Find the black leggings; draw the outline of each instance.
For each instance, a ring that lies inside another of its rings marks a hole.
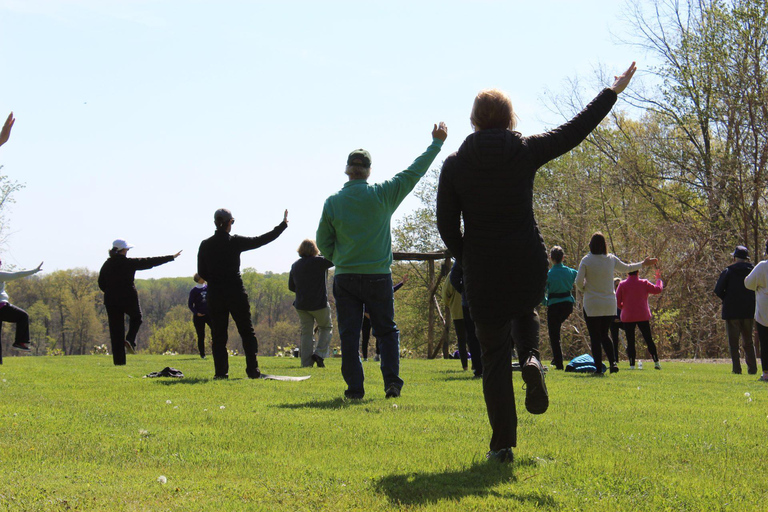
[[[561,344],[561,327],[564,322],[571,314],[573,310],[573,302],[561,302],[547,307],[547,322],[549,337],[553,355],[552,363],[557,369],[562,369],[563,365],[563,358]]]
[[[608,334],[611,324],[615,316],[601,316],[589,317],[584,310],[584,316],[590,337],[592,353],[595,364],[596,372],[602,373],[602,350],[604,350],[608,359],[610,365],[614,364],[615,360],[612,343]]]
[[[755,323],[757,330],[760,346],[761,367],[764,373],[768,373],[768,327],[762,325],[756,321]]]
[[[15,343],[26,343],[30,341],[29,330],[29,316],[24,310],[9,303],[0,308],[0,334],[2,330],[2,322],[16,323]],[[0,344],[0,364],[2,364],[2,349]]]
[[[210,319],[207,314],[203,316],[199,316],[193,312],[193,323],[197,336],[199,353],[201,357],[205,357],[205,326],[207,325],[211,327]]]
[[[636,357],[635,338],[635,326],[638,327],[648,347],[648,351],[651,355],[654,362],[658,362],[658,357],[657,350],[652,338],[652,335],[649,321],[643,321],[639,322],[624,322],[623,325],[625,329],[627,344],[627,354],[630,366],[634,366]]]

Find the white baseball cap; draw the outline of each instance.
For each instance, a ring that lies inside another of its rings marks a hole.
[[[128,244],[125,240],[121,239],[116,239],[115,241],[114,239],[112,246],[117,249],[121,250],[126,249],[130,249],[134,247],[134,246]]]

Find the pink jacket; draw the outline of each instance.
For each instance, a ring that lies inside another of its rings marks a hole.
[[[645,279],[641,279],[636,275],[630,275],[618,285],[616,292],[617,305],[621,312],[621,322],[634,322],[649,321],[652,317],[647,300],[649,294],[658,294],[662,292],[663,288],[663,282],[660,278],[660,274],[657,270],[656,277],[656,285]]]

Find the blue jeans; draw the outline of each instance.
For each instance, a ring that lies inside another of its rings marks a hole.
[[[380,343],[380,365],[386,391],[392,384],[401,390],[403,383],[399,376],[399,331],[394,321],[394,298],[391,274],[341,274],[334,277],[333,291],[336,302],[337,318],[342,354],[342,374],[347,385],[346,397],[362,398],[364,394],[364,373],[359,353],[364,307],[370,315],[372,328]]]

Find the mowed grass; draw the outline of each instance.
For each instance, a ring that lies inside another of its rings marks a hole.
[[[554,371],[547,378],[552,403],[547,413],[536,417],[525,412],[519,374],[514,374],[519,417],[518,444],[513,465],[488,464],[484,458],[490,434],[480,383],[456,361],[402,360],[401,373],[406,383],[401,398],[385,400],[378,363],[365,362],[367,398],[360,402],[344,401],[339,359],[327,359],[327,369],[301,369],[297,359],[260,358],[263,372],[291,375],[312,374],[305,382],[252,381],[245,378],[243,357],[230,358],[230,381],[212,381],[212,361],[192,356],[129,356],[127,367],[114,367],[109,356],[53,357],[7,357],[0,369],[0,510],[534,510],[768,510],[768,386],[749,375],[730,375],[730,365],[664,363],[664,370],[627,371],[625,362],[620,373],[602,379]],[[183,370],[183,380],[141,378],[168,365]]]

